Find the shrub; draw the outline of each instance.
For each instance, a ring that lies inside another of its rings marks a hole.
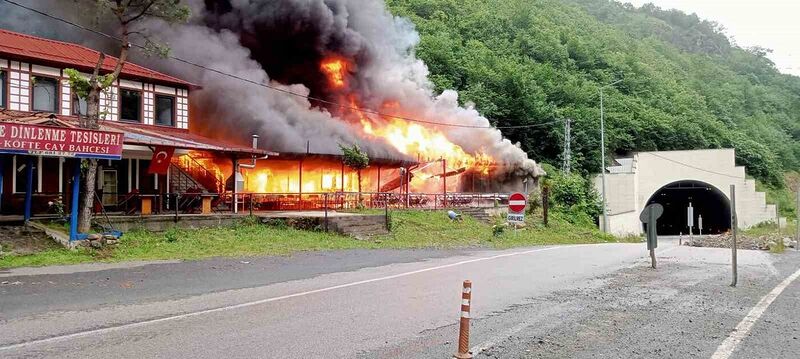
[[[544,164],[545,170],[548,173],[541,185],[549,187],[550,193],[548,202],[552,212],[562,213],[564,219],[573,224],[592,224],[597,217],[602,213],[602,209],[601,202],[597,193],[588,179],[578,174],[574,173],[566,174],[549,165]]]
[[[164,234],[165,241],[169,243],[177,242],[179,239],[180,235],[180,231],[177,227],[172,227],[165,231]]]

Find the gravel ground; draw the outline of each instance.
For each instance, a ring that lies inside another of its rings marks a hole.
[[[754,237],[745,235],[737,235],[737,248],[744,250],[768,250],[781,240],[782,240],[786,248],[795,248],[795,241],[789,237],[773,235],[767,235]],[[720,235],[714,235],[699,237],[695,237],[691,239],[684,239],[684,245],[695,247],[724,248],[730,248],[732,239],[731,234],[724,234]]]
[[[56,243],[42,231],[30,227],[20,226],[0,226],[0,253],[10,253],[20,255],[25,255],[48,249],[60,248],[60,245]]]
[[[565,298],[581,311],[566,313],[552,328],[532,326],[486,351],[479,357],[516,358],[698,358],[708,358],[756,302],[767,292],[797,267],[784,262],[778,276],[764,268],[752,267],[748,270],[742,269],[738,288],[729,288],[730,275],[721,264],[709,271],[709,263],[678,263],[662,259],[661,270],[652,271],[640,266],[624,270],[606,279],[608,283],[596,289],[563,292],[546,299],[549,303],[560,303]],[[784,353],[791,352],[800,356],[800,342],[795,338],[798,328],[797,317],[788,313],[774,315],[780,317],[787,314],[796,319],[780,323],[760,323],[764,328],[783,333],[795,333],[794,337],[783,335]],[[745,348],[760,341],[743,342]],[[756,357],[771,357],[759,353]]]
[[[730,268],[726,258],[729,252],[719,249],[680,247],[675,250],[693,253],[694,257],[689,260],[660,255],[658,270],[650,270],[646,258],[633,266],[609,275],[597,277],[591,284],[578,289],[560,291],[544,297],[530,298],[527,302],[472,322],[472,347],[476,358],[709,358],[753,306],[778,283],[795,271],[800,263],[800,253],[788,253],[779,255],[762,252],[751,252],[753,260],[740,265],[739,287],[730,288]],[[741,350],[747,349],[747,355],[734,358],[775,358],[800,356],[798,312],[791,309],[799,299],[788,294],[767,311],[774,320],[758,322],[750,338],[743,341]],[[368,358],[411,357],[446,357],[454,351],[457,327],[453,325],[420,334],[419,338],[375,352],[363,354]],[[795,282],[787,293],[800,293],[800,282]]]

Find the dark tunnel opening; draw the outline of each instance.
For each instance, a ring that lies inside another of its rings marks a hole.
[[[694,208],[694,223],[693,234],[699,234],[699,217],[702,217],[702,234],[718,234],[726,232],[731,229],[730,206],[728,198],[721,192],[713,186],[699,181],[677,181],[661,188],[650,198],[647,204],[660,203],[664,208],[664,212],[657,222],[658,235],[670,235],[689,234],[687,209],[691,203]]]

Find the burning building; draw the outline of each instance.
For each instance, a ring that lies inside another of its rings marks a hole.
[[[197,110],[206,119],[224,118],[228,121],[199,121],[195,131],[245,141],[250,134],[260,134],[263,146],[276,153],[291,153],[291,160],[281,160],[281,155],[257,162],[256,168],[243,170],[246,191],[261,192],[351,191],[353,181],[342,174],[339,145],[359,144],[373,160],[368,175],[368,191],[391,190],[390,182],[409,182],[411,192],[484,192],[522,190],[525,178],[535,179],[543,172],[519,147],[509,141],[470,105],[460,106],[455,91],[434,94],[425,65],[413,55],[419,37],[409,20],[391,15],[381,0],[297,0],[240,2],[221,0],[191,1],[194,17],[190,24],[181,26],[153,25],[172,44],[175,56],[203,60],[203,66],[220,70],[237,78],[178,64],[159,64],[203,86],[203,90],[195,91]],[[313,159],[301,167],[310,173],[301,175],[298,154],[309,154]],[[378,166],[381,170],[381,186],[378,186]],[[257,84],[240,81],[240,77],[252,80]],[[401,176],[400,171],[409,171],[410,175]]]
[[[456,91],[434,92],[426,66],[413,53],[420,38],[408,20],[388,13],[382,0],[287,0],[273,1],[187,0],[193,14],[189,24],[169,25],[154,19],[145,25],[152,36],[170,45],[173,57],[189,60],[198,66],[133,53],[132,60],[199,86],[188,93],[189,120],[180,123],[194,136],[241,144],[250,142],[252,134],[260,137],[258,147],[272,151],[239,149],[238,153],[250,156],[232,156],[197,146],[180,151],[173,162],[189,177],[161,184],[161,192],[197,191],[223,194],[252,193],[262,197],[294,195],[301,204],[304,198],[336,193],[361,192],[382,193],[385,201],[387,193],[449,193],[440,199],[443,206],[458,200],[453,193],[485,193],[518,191],[544,173],[538,165],[498,130],[470,104],[460,105]],[[358,144],[370,157],[370,166],[359,173],[343,166],[340,145]],[[51,23],[27,21],[10,25],[58,39],[78,30],[61,31]],[[54,0],[37,2],[42,10],[72,11]],[[102,39],[82,41],[94,48],[112,48]],[[84,15],[75,9],[70,18],[80,21]],[[412,195],[405,196],[406,205],[412,202]]]

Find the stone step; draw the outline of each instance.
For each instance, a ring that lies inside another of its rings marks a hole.
[[[467,209],[461,211],[461,215],[468,215],[479,221],[487,223],[491,222],[491,217],[485,209],[475,208]]]
[[[361,233],[382,233],[386,232],[385,226],[381,225],[377,225],[375,226],[371,226],[349,227],[336,227],[336,231],[344,234]]]
[[[364,239],[371,236],[388,234],[389,233],[386,229],[385,216],[381,215],[366,215],[362,216],[357,216],[335,217],[330,219],[329,222],[330,229],[339,233],[352,236],[360,239]]]

